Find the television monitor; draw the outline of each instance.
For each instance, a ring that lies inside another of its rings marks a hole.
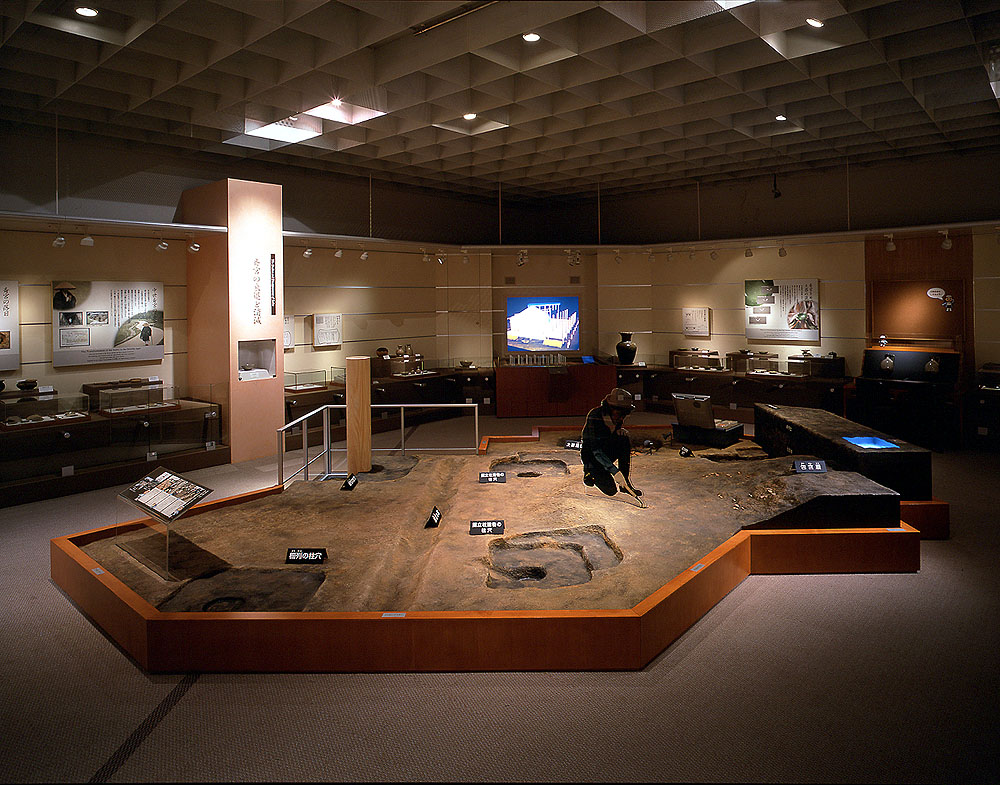
[[[568,352],[580,350],[579,300],[577,296],[537,296],[533,297],[508,297],[506,302],[507,322],[507,351],[512,352]]]

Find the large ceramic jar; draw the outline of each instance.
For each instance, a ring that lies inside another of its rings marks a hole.
[[[620,364],[629,365],[633,364],[637,351],[637,345],[631,340],[633,332],[620,332],[621,340],[616,346],[616,350]]]

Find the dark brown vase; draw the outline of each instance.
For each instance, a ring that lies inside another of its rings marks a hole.
[[[620,332],[621,340],[616,346],[616,350],[620,364],[627,365],[633,364],[637,351],[637,345],[631,340],[633,332]]]

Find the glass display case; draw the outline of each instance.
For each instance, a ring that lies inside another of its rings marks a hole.
[[[264,339],[262,340],[238,341],[238,381],[244,381],[276,377],[276,339]]]
[[[141,413],[153,410],[177,409],[179,405],[174,387],[158,384],[143,387],[100,390],[99,397],[98,412],[104,416],[113,417]]]
[[[759,356],[764,353],[758,353],[758,356],[747,361],[747,376],[772,376],[795,377],[808,377],[808,368],[800,362],[779,360],[776,354],[766,353],[768,356]]]
[[[693,349],[685,349],[671,350],[668,355],[670,366],[676,369],[688,371],[724,371],[728,368],[716,350],[691,348]]]
[[[290,392],[294,392],[325,389],[327,382],[327,375],[325,370],[318,370],[292,371],[284,371],[284,389]]]
[[[19,430],[42,426],[51,426],[89,420],[89,396],[82,393],[72,394],[34,395],[0,400],[0,426],[7,430]]]
[[[838,357],[834,351],[824,355],[815,355],[805,348],[800,354],[788,355],[787,364],[788,371],[794,375],[798,375],[831,379],[838,379],[845,377],[845,361],[843,357]]]
[[[331,384],[346,385],[346,367],[331,366],[330,371],[329,380]],[[374,363],[371,376],[374,378],[378,376],[374,371]]]

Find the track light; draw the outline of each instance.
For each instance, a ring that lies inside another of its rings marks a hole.
[[[473,112],[471,112],[463,114],[463,119],[467,120],[468,121],[474,120],[477,118],[477,114]]]
[[[893,234],[887,234],[883,236],[887,239],[886,240],[885,247],[886,251],[891,252],[896,250],[896,246],[893,240]]]
[[[94,246],[94,238],[90,234],[86,234],[80,241],[80,246],[90,247]]]
[[[362,251],[362,252],[359,257],[360,261],[365,261],[368,259],[369,255],[367,251]]]
[[[690,260],[694,260],[696,255],[696,251],[692,248],[689,252],[688,256]]]
[[[527,260],[527,250],[522,250],[518,252],[516,261],[517,267],[523,267]]]
[[[948,230],[939,230],[939,233],[943,235],[943,239],[941,243],[941,248],[944,250],[950,250],[953,244],[951,239],[948,235]]]
[[[782,245],[781,245],[778,250],[778,256],[783,258],[787,256],[787,252],[786,248]]]
[[[716,261],[718,258],[718,252],[714,249],[710,252],[710,256],[711,260]]]
[[[310,247],[308,247],[303,250],[302,255],[302,256],[306,258],[310,258],[313,254],[313,249]]]
[[[523,40],[527,42],[536,42],[540,39],[540,35],[534,32],[529,32],[522,35]]]
[[[66,238],[60,233],[52,242],[52,246],[56,248],[63,248],[66,243]]]
[[[337,258],[342,258],[343,254],[343,250],[337,247],[333,255]]]
[[[773,198],[777,199],[781,197],[781,193],[777,186],[776,179],[776,174],[773,175],[772,192]]]
[[[436,258],[437,262],[442,266],[445,262],[446,258],[446,254],[438,254]]]
[[[745,248],[744,256],[747,258],[751,258],[753,255],[753,253],[750,247]]]
[[[615,255],[614,260],[617,264],[621,264],[623,260],[621,256],[620,255],[620,251],[621,250],[617,249],[615,251]]]
[[[193,241],[188,244],[188,251],[192,253],[197,253],[200,251],[201,247],[199,243]]]
[[[806,23],[815,28],[821,28],[824,26],[824,22],[816,18],[806,18]]]
[[[161,238],[156,246],[156,250],[162,252],[167,250],[169,246],[168,242]]]

